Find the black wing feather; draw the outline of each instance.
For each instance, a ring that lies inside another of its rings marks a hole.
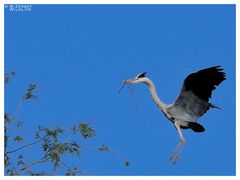
[[[217,86],[223,81],[226,79],[225,73],[224,73],[222,68],[220,67],[222,66],[215,66],[213,67],[207,68],[191,74],[186,77],[184,81],[185,88],[186,91],[190,91],[190,90],[197,96],[201,99],[207,101],[207,103],[210,97],[211,99],[212,91],[216,89],[216,85]]]

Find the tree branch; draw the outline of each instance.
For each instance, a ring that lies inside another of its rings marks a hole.
[[[13,153],[22,149],[30,146],[36,144],[40,142],[47,137],[47,135],[42,138],[34,142],[27,144],[16,149],[11,151],[7,151],[6,154],[8,154]]]
[[[37,163],[42,163],[48,160],[49,159],[46,159],[48,155],[46,155],[40,159],[35,161],[31,163],[26,165],[18,171],[16,171],[16,174],[18,174],[23,171],[29,168],[34,165],[39,164]]]

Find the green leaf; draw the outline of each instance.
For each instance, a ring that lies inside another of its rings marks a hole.
[[[4,113],[4,121],[9,124],[13,123],[12,122],[12,120],[10,116],[10,113]]]
[[[72,168],[67,170],[68,171],[64,174],[67,176],[76,176],[78,174],[82,172],[79,168],[75,167]]]
[[[10,76],[7,74],[5,74],[4,79],[4,84],[8,84],[10,81]]]
[[[30,83],[27,91],[30,92],[31,92],[37,88],[37,84],[35,83]]]
[[[86,139],[92,137],[96,135],[95,130],[93,128],[89,126],[89,124],[84,123],[80,123],[79,126],[79,130],[83,138]]]
[[[14,76],[18,73],[14,70],[12,70],[11,75]]]
[[[23,122],[21,121],[17,121],[17,126],[18,128],[23,126]]]
[[[17,166],[24,166],[25,164],[24,165],[23,161],[18,161]]]
[[[130,162],[128,160],[124,160],[126,161],[124,162],[126,167],[130,166]]]
[[[109,151],[110,149],[106,146],[104,144],[98,147],[99,152],[100,151]]]
[[[37,96],[33,94],[31,93],[33,92],[26,92],[23,97],[23,100],[30,100],[31,99],[36,100],[38,96]]]
[[[41,132],[37,131],[35,133],[35,137],[36,139],[40,139],[41,138],[40,133]]]
[[[23,140],[24,139],[20,136],[16,136],[12,139],[16,142],[22,142]]]

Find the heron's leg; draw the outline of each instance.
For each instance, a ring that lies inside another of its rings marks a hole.
[[[185,140],[180,129],[180,125],[176,122],[174,124],[176,128],[179,135],[181,141],[177,146],[173,153],[170,157],[169,159],[174,163],[172,164],[176,164],[176,162],[180,160],[180,154],[183,148],[186,141]]]

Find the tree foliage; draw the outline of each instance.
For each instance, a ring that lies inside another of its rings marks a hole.
[[[15,113],[9,112],[4,112],[4,159],[5,175],[29,175],[33,176],[50,175],[69,175],[71,176],[78,175],[84,172],[81,168],[74,165],[68,164],[64,161],[64,157],[71,156],[76,156],[76,160],[80,161],[80,156],[82,147],[81,143],[96,136],[96,131],[89,123],[81,122],[74,124],[69,128],[63,128],[59,126],[52,128],[40,125],[36,129],[35,131],[26,129],[24,129],[24,121],[17,118],[20,109],[26,101],[34,101],[39,97],[37,94],[37,90],[39,86],[37,83],[30,83],[20,99],[20,105]],[[5,73],[5,88],[10,83],[17,73],[13,71],[9,73]],[[111,149],[107,146],[103,144],[95,148],[96,151],[103,152],[111,152]],[[40,149],[41,153],[36,154],[35,159],[29,158],[28,159],[26,151],[34,154],[34,147]],[[52,168],[51,171],[40,167],[45,164],[51,164]],[[124,162],[125,167],[130,165],[129,161],[121,158]],[[28,141],[24,140],[26,135],[23,133],[27,133],[27,137]],[[83,141],[79,141],[78,137],[81,137]],[[59,169],[61,169],[61,173],[57,173]],[[38,166],[40,168],[33,168]]]

